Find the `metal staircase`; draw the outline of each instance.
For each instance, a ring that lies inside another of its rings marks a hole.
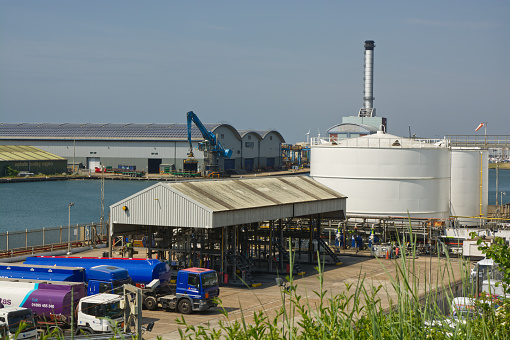
[[[243,280],[248,284],[252,286],[256,285],[253,277],[252,272],[255,268],[252,262],[248,260],[240,254],[234,254],[231,250],[226,254],[229,260],[233,265],[234,263],[236,267],[241,273],[242,278],[244,272],[244,276]]]
[[[284,260],[289,261],[287,262],[291,263],[288,251],[286,250],[280,242],[275,239],[274,241],[274,245],[275,245],[279,252],[280,256],[283,256]],[[293,261],[293,267],[294,271],[292,271],[298,275],[304,275],[305,273],[304,271],[299,265],[296,261]]]
[[[333,252],[329,246],[320,236],[316,236],[315,238],[320,246],[320,247],[324,249],[327,254],[332,258],[336,265],[340,265],[343,263],[342,262],[338,256]]]

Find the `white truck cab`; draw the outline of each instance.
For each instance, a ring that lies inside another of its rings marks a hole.
[[[79,303],[77,318],[77,327],[78,333],[82,333],[89,334],[96,333],[113,332],[114,327],[122,331],[124,325],[123,324],[124,311],[120,307],[121,296],[113,294],[109,294],[103,293],[82,298]],[[113,321],[113,325],[107,320],[109,319]]]
[[[7,324],[4,322],[0,322],[0,340],[5,340],[7,339],[7,335],[8,329]]]
[[[15,338],[19,340],[32,339],[38,339],[38,333],[36,328],[36,324],[31,310],[32,309],[20,307],[5,307],[0,309],[0,323],[5,323],[6,338],[14,339],[20,325],[24,323],[24,328],[20,330],[18,336]]]

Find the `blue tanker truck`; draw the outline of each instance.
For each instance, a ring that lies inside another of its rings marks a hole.
[[[131,279],[126,269],[119,267],[97,264],[88,268],[81,268],[64,266],[27,264],[18,265],[0,264],[0,278],[7,278],[36,280],[59,281],[84,283],[87,288],[87,295],[93,295],[101,293],[121,293],[122,285],[131,283]]]
[[[87,268],[100,264],[125,268],[136,286],[142,289],[144,296],[144,306],[151,311],[159,308],[177,310],[183,314],[187,314],[193,311],[203,311],[217,306],[215,298],[219,296],[218,280],[216,271],[202,268],[190,268],[178,271],[175,283],[171,283],[171,270],[167,264],[156,259],[135,259],[92,257],[43,256],[42,256],[35,256],[26,258],[25,264],[68,266],[73,266]]]

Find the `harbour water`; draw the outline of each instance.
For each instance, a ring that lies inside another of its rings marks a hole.
[[[71,224],[99,223],[101,206],[100,180],[69,180],[67,181],[19,183],[0,184],[0,232],[36,229],[44,227],[67,226],[68,222],[69,202],[76,204],[71,209]],[[105,181],[105,221],[108,216],[109,206],[143,189],[155,184],[154,181],[110,181]],[[510,203],[510,170],[499,170],[498,202],[501,196],[499,192],[507,192],[502,197],[504,203]],[[490,205],[496,204],[496,196],[495,170],[489,169],[489,195],[488,200]]]
[[[69,215],[69,203],[75,203],[71,208],[71,224],[99,223],[101,211],[101,184],[99,180],[68,180],[67,181],[37,182],[0,184],[0,232],[30,229],[36,229],[44,227],[67,226]],[[157,183],[153,181],[135,181],[107,180],[105,184],[104,206],[105,210],[105,222],[108,217],[109,206],[135,193]]]

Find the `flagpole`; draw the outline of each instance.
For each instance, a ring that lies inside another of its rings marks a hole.
[[[484,126],[485,142],[485,147],[487,150],[487,132],[486,125],[487,127],[487,122],[484,122]]]

